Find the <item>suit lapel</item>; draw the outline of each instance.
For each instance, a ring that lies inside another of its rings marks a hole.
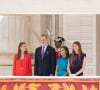
[[[45,58],[48,52],[49,46],[50,45],[48,45],[45,52],[43,60]]]
[[[41,60],[42,58],[42,48],[41,46],[39,51],[40,55]]]

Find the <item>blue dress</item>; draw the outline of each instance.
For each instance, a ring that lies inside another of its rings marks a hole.
[[[62,57],[57,59],[58,72],[58,76],[64,76],[64,75],[67,71],[67,67],[69,59],[70,58]]]

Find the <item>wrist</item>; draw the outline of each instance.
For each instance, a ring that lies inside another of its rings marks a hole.
[[[75,73],[75,77],[76,76],[79,74]]]

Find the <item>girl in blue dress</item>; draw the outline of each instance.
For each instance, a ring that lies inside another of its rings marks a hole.
[[[66,46],[62,46],[60,50],[61,50],[60,58],[57,59],[56,72],[56,76],[67,76],[68,75],[67,68],[68,63],[69,59],[69,51],[67,47]]]

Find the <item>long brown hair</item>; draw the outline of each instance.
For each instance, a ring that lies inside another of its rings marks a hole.
[[[18,47],[18,51],[17,56],[18,54],[17,59],[17,60],[20,59],[21,55],[21,51],[20,47],[24,44],[27,44],[24,42],[20,42]],[[26,49],[25,53],[27,54],[28,52]]]
[[[78,47],[78,58],[80,61],[80,57],[83,53],[80,42],[78,41],[76,41],[72,44],[74,45],[75,43]],[[74,57],[74,55],[77,53],[73,50],[75,49],[72,49],[72,53],[70,57],[70,62],[69,60],[70,65],[72,65]],[[73,47],[72,46],[72,48],[73,48]]]

